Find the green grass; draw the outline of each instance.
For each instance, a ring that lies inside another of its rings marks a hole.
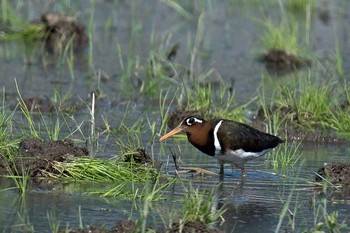
[[[287,229],[292,232],[315,233],[322,233],[331,232],[333,233],[348,232],[350,228],[347,224],[346,218],[342,220],[340,219],[337,211],[330,212],[328,205],[329,201],[327,195],[317,195],[315,192],[315,195],[310,197],[309,206],[309,211],[303,213],[299,212],[301,205],[306,205],[300,203],[301,200],[305,202],[305,199],[300,199],[299,193],[298,193],[294,183],[287,197],[281,197],[281,199],[283,206],[280,212],[279,217],[278,223],[274,231],[277,233]],[[322,193],[327,193],[328,185],[331,184],[328,180],[324,179],[322,186]]]
[[[342,132],[349,130],[350,122],[348,107],[342,107],[343,102],[349,92],[349,86],[345,87],[338,82],[333,78],[322,80],[316,79],[310,71],[306,75],[302,73],[288,76],[285,81],[277,84],[270,103],[265,96],[264,89],[259,93],[259,104],[265,115],[268,119],[266,120],[272,121],[277,120],[273,124],[280,128],[281,125],[288,126],[295,126],[306,130],[323,129],[334,129],[335,131]]]
[[[27,22],[23,19],[19,17],[12,4],[12,1],[2,0],[0,9],[1,7],[0,23],[6,26],[1,35],[0,40],[21,40],[32,41],[43,37],[44,31],[44,26],[36,24],[31,24]]]
[[[301,151],[299,150],[302,142],[302,140],[298,142],[293,142],[291,143],[287,141],[283,144],[280,145],[276,148],[275,148],[273,152],[267,154],[268,159],[267,162],[271,164],[273,166],[274,170],[284,170],[292,168],[296,166],[296,165],[303,155]]]
[[[222,217],[222,215],[225,211],[224,206],[219,209],[213,210],[214,202],[216,198],[214,192],[208,192],[204,191],[200,192],[198,189],[194,189],[191,185],[187,191],[187,195],[184,195],[182,202],[183,207],[182,208],[183,219],[183,223],[186,223],[190,221],[194,221],[199,220],[208,225],[212,224]]]
[[[18,106],[22,113],[26,122],[26,124],[22,122],[16,122],[22,132],[22,136],[32,137],[37,138],[44,139],[48,138],[51,140],[55,140],[67,138],[80,130],[81,124],[78,125],[77,128],[73,129],[69,126],[75,121],[69,121],[70,118],[64,113],[59,109],[63,109],[63,103],[55,103],[59,107],[55,108],[55,112],[49,113],[33,112],[27,107],[26,103],[21,94],[16,79],[15,83],[18,95]],[[67,129],[68,133],[66,135],[62,135],[63,129]],[[56,92],[53,98],[60,101],[61,99],[56,97],[58,96]],[[24,125],[27,125],[28,128],[25,128]]]
[[[184,95],[186,99],[185,106],[184,104],[183,109],[197,111],[203,114],[203,117],[211,117],[226,118],[235,120],[240,121],[244,121],[245,118],[244,113],[245,107],[251,103],[251,101],[243,105],[238,105],[235,101],[235,93],[232,89],[232,87],[224,84],[220,76],[217,76],[219,81],[216,83],[207,82],[207,78],[216,72],[212,69],[195,79],[199,80],[203,80],[203,82],[198,81],[193,83],[193,86],[188,86],[184,84],[183,90],[178,101],[180,104],[182,101],[181,99]]]
[[[314,9],[316,6],[316,1],[314,0],[289,0],[285,1],[287,2],[286,4],[289,10],[293,12],[303,12],[307,11],[308,8]]]
[[[299,27],[297,22],[292,20],[290,21],[283,21],[279,24],[275,24],[270,20],[266,20],[263,24],[265,28],[265,33],[261,39],[266,51],[275,50],[282,50],[294,55],[299,56],[302,50],[302,46],[299,41]]]
[[[121,162],[114,160],[99,159],[83,158],[75,158],[71,157],[68,161],[62,162],[55,161],[54,168],[57,172],[57,174],[49,173],[45,173],[47,177],[58,178],[63,178],[72,180],[91,181],[109,181],[120,182],[127,181],[142,182],[154,179],[157,174],[157,172],[154,168],[132,163]]]

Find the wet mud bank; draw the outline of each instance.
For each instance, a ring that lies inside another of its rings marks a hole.
[[[9,160],[8,165],[3,163],[8,159],[2,159],[1,170],[1,175],[5,175],[10,173],[14,173],[21,176],[24,175],[28,175],[31,177],[46,177],[50,173],[57,174],[61,173],[54,167],[55,162],[62,162],[66,161],[71,157],[85,157],[89,155],[88,150],[84,147],[75,146],[71,140],[46,141],[35,138],[31,138],[29,139],[25,139],[19,143],[18,154],[13,160]]]
[[[191,221],[186,223],[182,225],[177,222],[172,224],[171,228],[167,229],[158,229],[146,228],[153,232],[162,233],[175,233],[179,232],[188,233],[219,233],[223,232],[215,228],[211,228],[202,222],[198,220],[196,221]],[[73,229],[68,232],[73,233],[127,233],[140,232],[136,222],[129,220],[124,220],[117,223],[116,226],[109,230],[103,227],[95,226],[90,226],[85,228]],[[60,232],[65,232],[64,230]]]

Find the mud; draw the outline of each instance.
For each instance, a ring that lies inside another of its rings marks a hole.
[[[183,227],[181,232],[186,233],[217,233],[222,232],[217,229],[212,229],[210,228],[202,222],[198,220],[195,221],[186,223]],[[167,230],[166,233],[176,233],[180,232],[180,224],[178,223],[173,223],[171,229]]]
[[[47,96],[43,97],[37,96],[33,96],[35,97],[28,98],[23,100],[25,105],[26,105],[27,109],[31,112],[37,111],[42,112],[51,112],[55,110],[55,108],[53,104],[49,98]]]
[[[330,129],[318,129],[315,127],[312,131],[294,126],[289,125],[284,128],[282,133],[283,137],[291,141],[301,141],[306,142],[329,143],[345,143],[349,141],[345,138],[339,137],[336,133]],[[297,113],[293,111],[292,107],[286,106],[287,107],[278,108],[275,106],[270,106],[268,109],[269,113],[273,114],[271,113],[278,111],[282,119],[287,116],[293,122],[299,122],[299,119]],[[259,108],[257,115],[257,119],[260,121],[265,121],[266,117],[263,109]]]
[[[45,113],[50,112],[61,111],[69,114],[77,111],[81,109],[83,105],[83,103],[78,97],[74,96],[71,97],[64,100],[64,102],[56,103],[52,102],[49,97],[45,96],[35,96],[27,98],[23,98],[23,102],[30,113],[37,112]],[[16,99],[16,103],[11,105],[10,107],[11,109],[15,109],[18,104]]]
[[[156,160],[153,160],[150,154],[146,152],[147,151],[143,148],[139,148],[134,152],[136,153],[130,153],[125,155],[124,157],[124,161],[127,162],[135,162],[142,165],[147,166],[153,166],[158,169],[160,169],[161,165],[161,162]]]
[[[33,138],[35,139],[25,139],[19,143],[19,153],[10,169],[12,169],[19,175],[23,175],[28,174],[32,177],[45,177],[45,173],[49,172],[50,173],[58,174],[58,170],[54,169],[53,165],[55,161],[60,162],[64,162],[70,157],[77,157],[88,156],[88,150],[84,147],[79,147],[74,145],[72,141],[68,140],[60,141],[43,141],[39,139]]]
[[[350,163],[345,163],[337,162],[339,163],[334,163],[328,164],[318,169],[317,174],[327,179],[333,184],[340,184],[346,186],[350,186]],[[316,175],[315,179],[317,182],[321,182],[322,178]]]
[[[104,227],[91,226],[81,229],[73,229],[68,232],[73,233],[127,233],[138,232],[136,227],[136,223],[134,221],[128,220],[129,221],[125,220],[118,222],[117,225],[110,230],[106,230]],[[189,222],[185,224],[182,228],[182,233],[218,233],[222,232],[217,229],[212,229],[207,226],[202,222],[197,220],[198,221]],[[154,230],[149,228],[150,232],[165,233],[176,233],[180,232],[180,224],[178,223],[174,223],[170,229],[160,229]],[[61,231],[59,232],[63,232],[65,231]]]
[[[72,40],[72,44],[75,51],[79,51],[86,47],[88,42],[88,38],[85,32],[85,26],[81,24],[73,17],[62,14],[47,13],[41,16],[41,21],[44,25],[44,29],[45,33],[44,40],[46,49],[56,55],[58,55],[60,51],[68,45]]]
[[[289,67],[298,68],[306,64],[310,64],[310,62],[293,54],[291,54],[286,51],[279,49],[272,49],[266,53],[263,58],[266,63],[279,65],[281,67]]]
[[[284,76],[294,72],[296,70],[306,66],[311,66],[311,61],[306,59],[301,58],[293,54],[291,54],[283,50],[277,49],[272,49],[262,56],[261,61],[265,63],[265,67],[269,74],[279,76]]]

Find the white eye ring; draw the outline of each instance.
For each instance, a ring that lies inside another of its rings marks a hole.
[[[191,117],[187,119],[186,120],[186,124],[190,126],[196,123],[203,123],[203,120],[197,119],[199,118]]]

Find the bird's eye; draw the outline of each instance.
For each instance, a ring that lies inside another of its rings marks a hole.
[[[186,124],[190,126],[196,123],[202,123],[203,121],[194,117],[189,117],[191,118],[186,119]]]

